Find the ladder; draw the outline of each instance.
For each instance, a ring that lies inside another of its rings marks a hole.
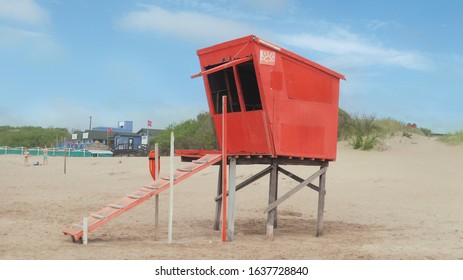
[[[88,217],[88,227],[87,231],[90,232],[100,227],[109,221],[117,217],[123,213],[137,206],[143,202],[165,190],[169,189],[170,185],[170,177],[166,176],[155,180],[153,184],[142,187],[136,191],[121,198],[113,203],[107,205],[100,210],[90,214]],[[221,154],[206,154],[200,158],[187,163],[182,164],[174,173],[174,184],[177,184],[198,172],[220,161],[222,157]],[[83,218],[77,222],[72,224],[63,230],[63,234],[71,236],[73,241],[75,242],[83,237]]]

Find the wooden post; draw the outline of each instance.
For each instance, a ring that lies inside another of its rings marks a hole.
[[[219,230],[220,228],[220,222],[222,203],[222,197],[216,201],[215,217],[213,229],[215,230]],[[222,164],[220,164],[219,167],[218,179],[217,186],[217,196],[221,196],[222,194]]]
[[[66,153],[67,147],[66,142],[66,138],[64,137],[63,145],[64,159],[64,174],[66,174],[66,161],[67,157]]]
[[[159,233],[159,194],[156,194],[155,199],[155,235],[154,239],[157,240]],[[157,179],[159,178],[159,174],[158,167],[160,163],[158,162],[159,156],[158,157],[159,154],[158,143],[155,143],[155,151],[154,155],[155,159],[155,178]]]
[[[227,173],[226,169],[227,165],[227,97],[225,94],[222,98],[222,193],[224,197],[222,199],[222,242],[226,242],[227,240],[227,196],[226,198],[227,190]]]
[[[84,245],[87,245],[88,241],[88,217],[83,217],[83,223],[82,228],[83,226],[83,232],[82,241]]]
[[[173,217],[174,189],[174,137],[174,132],[171,132],[170,154],[170,178],[169,207],[169,211],[168,232],[168,243],[172,243],[172,233]]]
[[[231,156],[229,168],[230,169],[229,176],[229,194],[228,198],[229,200],[228,221],[228,226],[227,237],[229,242],[233,242],[234,231],[235,209],[236,186],[236,158]]]
[[[323,221],[324,207],[326,191],[325,187],[326,179],[326,171],[320,175],[319,180],[319,189],[318,208],[317,217],[316,232],[316,236],[318,237],[322,235],[323,229]],[[327,162],[321,165],[320,169],[327,168],[328,164]]]
[[[269,191],[269,199],[268,201],[269,205],[273,203],[277,200],[278,178],[278,163],[274,160],[272,163],[272,169],[270,174]],[[275,206],[275,208],[268,212],[267,231],[267,238],[272,239],[273,239],[273,231],[277,224],[277,209]]]

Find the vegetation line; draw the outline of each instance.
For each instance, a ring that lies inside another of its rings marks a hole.
[[[342,140],[346,141],[355,149],[363,150],[380,149],[384,149],[384,140],[395,135],[400,135],[409,137],[413,134],[431,136],[431,130],[424,128],[420,128],[413,124],[405,124],[389,118],[383,119],[377,119],[372,115],[366,115],[350,114],[339,108],[338,140]],[[199,113],[196,118],[187,120],[177,124],[171,124],[155,138],[150,140],[149,146],[154,148],[154,142],[159,143],[160,153],[166,156],[169,152],[170,131],[174,131],[176,140],[176,149],[201,149],[212,150],[218,147],[210,114],[207,112]],[[57,142],[61,142],[63,137],[70,138],[70,134],[65,128],[44,128],[28,126],[22,127],[0,126],[0,146],[4,146],[17,147],[22,146],[31,148],[34,147],[54,146]],[[463,144],[463,130],[455,133],[443,136],[439,138],[442,142],[452,144]]]

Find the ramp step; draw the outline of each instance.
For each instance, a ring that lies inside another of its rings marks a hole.
[[[89,215],[93,217],[95,218],[100,219],[106,218],[105,217],[105,216],[94,213],[93,213]]]
[[[163,181],[165,180],[157,180],[152,184],[149,186],[158,188],[164,186],[165,183],[167,183]]]
[[[121,209],[125,206],[118,204],[111,204],[107,205],[109,206],[116,209]]]
[[[159,187],[151,185],[147,185],[149,186],[144,186],[144,188],[146,188],[154,190],[159,189]]]
[[[72,224],[72,226],[76,227],[83,228],[83,225],[79,224]]]
[[[161,178],[164,180],[169,181],[170,180],[170,176],[165,176]],[[179,175],[180,174],[174,174],[174,180],[176,180]]]
[[[200,167],[202,165],[196,164],[189,164],[191,165],[182,166],[178,168],[177,167],[177,171],[186,172],[190,172]]]
[[[135,195],[131,194],[126,196],[133,199],[139,199],[144,196],[139,195]]]
[[[187,167],[185,168],[177,168],[177,171],[185,172],[189,172],[193,170],[195,168]]]

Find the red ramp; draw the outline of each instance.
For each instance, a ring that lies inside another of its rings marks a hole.
[[[100,210],[90,214],[88,218],[88,233],[100,227],[109,221],[115,218],[145,201],[167,189],[170,187],[169,176],[157,179],[153,184],[142,187],[136,191],[123,197],[115,202],[106,206]],[[177,184],[209,166],[213,165],[221,160],[221,154],[207,154],[197,160],[187,163],[182,164],[174,173],[174,184]],[[63,230],[64,235],[71,235],[74,242],[83,236],[83,219],[82,219]]]

